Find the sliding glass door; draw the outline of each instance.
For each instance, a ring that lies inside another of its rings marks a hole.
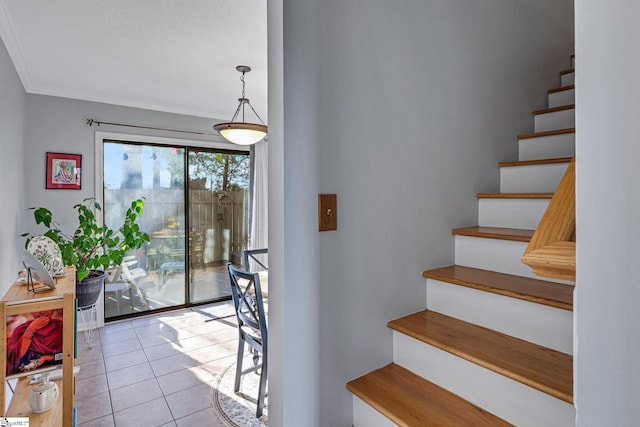
[[[151,237],[151,242],[128,256],[111,282],[105,284],[105,319],[111,319],[143,312],[212,301],[230,297],[226,262],[239,262],[241,251],[246,248],[248,237],[249,174],[250,166],[248,152],[218,152],[192,148],[149,145],[117,141],[104,141],[104,217],[106,223],[116,225],[131,201],[140,197],[146,202],[139,226]]]
[[[191,271],[190,290],[190,303],[199,303],[231,296],[226,263],[231,262],[240,263],[240,252],[247,247],[248,233],[249,181],[250,162],[248,154],[240,152],[210,152],[199,150],[189,150],[188,157],[189,179],[188,204],[190,233],[189,238],[189,247]]]

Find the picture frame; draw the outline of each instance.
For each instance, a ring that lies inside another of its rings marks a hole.
[[[58,368],[63,362],[63,308],[43,310],[36,302],[25,303],[23,308],[17,313],[6,316],[5,324],[6,330],[6,378],[14,378],[48,371]]]
[[[74,154],[46,152],[46,189],[64,189],[81,190],[81,185],[82,154]]]

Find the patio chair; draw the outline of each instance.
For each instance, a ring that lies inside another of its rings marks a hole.
[[[136,267],[138,260],[133,256],[128,256],[123,259],[121,266],[121,278],[130,284],[143,305],[148,305],[145,297],[138,285],[136,279],[144,278],[147,274],[143,268]]]
[[[137,295],[143,305],[148,304],[144,295],[137,284],[136,279],[146,276],[146,271],[141,268],[132,268],[138,263],[134,256],[125,257],[121,265],[108,270],[108,274],[105,280],[105,296],[111,294],[115,296],[116,308],[118,314],[122,314],[123,294],[127,291],[131,313],[134,313],[134,294]]]
[[[133,294],[131,284],[121,278],[121,267],[116,267],[109,270],[104,285],[105,298],[109,298],[110,295],[113,295],[116,305],[116,310],[118,315],[123,314],[122,308],[123,302],[123,293],[127,292],[129,300],[130,312],[133,313],[134,309]]]
[[[235,379],[234,392],[239,392],[241,376],[251,372],[260,370],[260,377],[257,400],[256,417],[262,416],[267,387],[268,349],[267,323],[259,277],[258,273],[250,273],[227,264],[228,269],[235,311],[238,324],[238,331],[239,335]],[[243,370],[244,346],[246,342],[250,347],[250,351],[253,356],[253,366]]]

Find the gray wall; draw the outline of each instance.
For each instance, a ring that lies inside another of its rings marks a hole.
[[[301,372],[305,354],[297,351],[295,332],[285,329],[288,324],[293,329],[297,322],[286,322],[284,308],[295,304],[284,291],[284,275],[285,269],[284,244],[285,216],[284,191],[284,130],[283,11],[282,0],[270,0],[267,5],[268,23],[268,65],[269,107],[268,175],[269,233],[270,275],[273,284],[269,298],[270,309],[269,314],[269,373],[268,377],[269,391],[269,412],[272,425],[285,426],[283,408],[285,401],[285,384],[295,383],[290,376],[285,377],[289,371],[295,375]],[[298,399],[287,386],[286,404],[306,404],[305,410],[313,410],[309,400]],[[285,364],[294,368],[285,370]],[[292,350],[292,361],[288,356]],[[317,396],[313,387],[313,397]],[[289,338],[285,340],[285,332]]]
[[[27,125],[25,147],[27,155],[26,163],[29,172],[25,180],[26,196],[26,207],[43,206],[50,208],[65,230],[71,230],[78,224],[72,207],[87,197],[93,197],[95,192],[95,151],[94,138],[95,130],[131,134],[138,134],[196,140],[213,140],[213,137],[105,125],[89,127],[85,119],[90,118],[101,121],[213,133],[211,119],[167,113],[57,97],[29,94],[27,98]],[[81,190],[45,190],[45,157],[47,151],[56,152],[82,154]],[[36,230],[33,219],[30,214],[26,226],[31,232]]]
[[[426,293],[422,270],[453,263],[454,244],[450,228],[477,224],[476,191],[498,191],[498,161],[516,159],[515,134],[533,131],[531,111],[545,107],[545,89],[559,85],[558,70],[568,67],[568,56],[573,50],[572,1],[498,0],[475,2],[462,0],[342,1],[287,0],[270,2],[270,94],[283,83],[283,122],[270,123],[270,153],[283,158],[270,160],[283,170],[269,170],[276,177],[282,173],[282,187],[270,189],[270,209],[282,209],[282,231],[270,226],[270,247],[284,257],[282,273],[272,288],[278,299],[270,303],[270,328],[283,336],[273,346],[271,355],[284,361],[270,365],[271,378],[282,378],[282,382],[270,382],[270,408],[270,420],[274,425],[349,426],[352,420],[352,400],[344,385],[347,381],[392,361],[392,340],[386,322],[398,316],[425,308]],[[338,193],[338,231],[317,233],[317,193]],[[282,34],[273,33],[274,15],[282,8]],[[281,118],[271,102],[270,118]]]
[[[576,3],[576,84],[577,166],[577,283],[575,295],[575,396],[579,426],[625,426],[638,425],[638,408],[640,404],[640,332],[638,261],[640,257],[640,149],[637,124],[640,113],[640,32],[640,3],[635,0],[616,0],[608,2],[585,0]]]
[[[28,174],[23,165],[24,151],[23,145],[25,128],[25,108],[26,94],[10,58],[2,41],[0,39],[0,146],[3,182],[0,186],[0,200],[2,204],[0,211],[0,295],[3,295],[15,278],[20,266],[19,261],[21,257],[18,252],[22,247],[19,236],[23,231],[24,201],[25,178]]]

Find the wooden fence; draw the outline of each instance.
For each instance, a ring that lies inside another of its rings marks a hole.
[[[228,261],[239,262],[240,260],[237,254],[247,247],[249,230],[248,218],[249,194],[247,190],[220,192],[205,190],[189,190],[189,209],[185,209],[185,200],[184,189],[130,189],[104,190],[104,206],[105,222],[112,227],[120,225],[125,212],[133,199],[143,198],[145,202],[143,214],[140,219],[140,225],[143,230],[151,235],[153,245],[153,235],[161,233],[173,233],[184,236],[187,226],[191,236],[200,236],[197,243],[203,247],[202,260],[204,264],[221,263]],[[185,222],[185,210],[188,211],[188,222]]]

